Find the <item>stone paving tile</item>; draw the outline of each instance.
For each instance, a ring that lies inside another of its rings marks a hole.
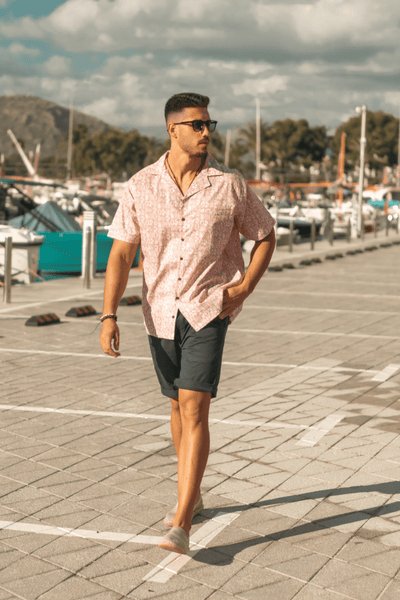
[[[312,335],[308,332],[331,332],[397,335],[393,316],[381,316],[381,311],[398,311],[398,301],[378,294],[393,294],[386,276],[397,268],[397,248],[384,255],[393,259],[383,266],[377,254],[347,258],[339,263],[314,265],[313,270],[299,269],[287,274],[267,273],[228,336],[224,361],[243,362],[240,366],[223,365],[219,398],[212,403],[211,416],[218,419],[277,421],[311,427],[336,411],[346,415],[342,422],[310,448],[297,445],[306,432],[279,427],[263,429],[247,425],[212,424],[212,453],[203,483],[206,508],[193,524],[194,533],[220,510],[240,512],[240,516],[216,538],[167,583],[142,582],[141,568],[147,573],[167,555],[156,546],[38,534],[0,529],[1,559],[19,562],[29,557],[51,566],[50,574],[67,573],[67,580],[59,585],[56,580],[42,598],[147,598],[210,597],[221,600],[226,597],[320,600],[391,598],[396,592],[400,539],[399,404],[400,374],[378,385],[369,374],[329,370],[336,366],[380,370],[392,363],[400,363],[399,341]],[[0,519],[25,523],[80,526],[90,530],[161,535],[165,509],[176,501],[176,465],[168,422],[109,417],[17,412],[0,410]],[[7,381],[0,391],[3,402],[57,408],[169,414],[169,403],[161,396],[151,363],[29,354],[13,354],[2,369],[4,355],[0,355],[0,371]],[[65,322],[60,329],[24,330],[23,320],[1,319],[7,333],[0,343],[12,348],[56,349],[99,354],[97,339],[76,339],[76,323]],[[121,309],[121,322],[135,321],[135,345],[127,339],[125,354],[150,356],[139,309]],[[371,276],[376,283],[377,298],[357,296],[357,308],[380,313],[354,313],[354,297],[336,295],[338,280],[344,293],[369,294]],[[249,366],[255,356],[262,362],[301,364],[309,369]],[[251,583],[238,592],[226,589],[231,583],[239,586],[244,569],[255,569]],[[46,289],[61,297],[64,282],[46,282]],[[267,336],[235,330],[243,328],[276,330]],[[15,291],[25,304],[34,287]],[[20,591],[3,592],[28,598],[24,577]],[[325,313],[326,307],[349,312]],[[87,580],[74,573],[85,568]],[[302,336],[285,333],[291,330],[303,332]],[[252,304],[276,308],[250,308]],[[98,573],[89,571],[97,563]],[[100,291],[102,281],[94,280]],[[54,303],[54,311],[63,307]]]
[[[68,579],[60,583],[46,593],[41,596],[41,600],[60,600],[61,598],[64,600],[74,600],[88,598],[102,600],[120,600],[120,595],[107,591],[101,586],[80,577],[70,575]]]

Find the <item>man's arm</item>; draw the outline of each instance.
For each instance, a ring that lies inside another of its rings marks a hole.
[[[222,319],[232,313],[237,307],[241,305],[244,301],[254,290],[264,273],[267,269],[275,248],[275,233],[273,228],[266,238],[260,241],[256,241],[252,250],[251,255],[250,263],[243,279],[241,283],[237,286],[224,290],[223,305],[222,311],[219,316]]]
[[[127,285],[130,270],[139,245],[118,240],[114,240],[108,261],[105,279],[103,310],[103,315],[108,314],[116,314],[118,306]],[[112,356],[116,357],[120,356],[119,350],[119,329],[115,320],[110,318],[103,321],[100,337],[100,343],[104,352]]]

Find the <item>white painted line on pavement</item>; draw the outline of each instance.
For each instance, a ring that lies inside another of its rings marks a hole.
[[[307,291],[285,290],[284,291],[278,290],[263,290],[257,289],[256,292],[267,294],[279,294],[286,295],[319,296],[337,297],[340,298],[344,297],[367,298],[385,298],[394,299],[398,300],[398,295],[380,294],[365,294],[334,292],[321,292]]]
[[[104,411],[95,411],[72,409],[55,409],[46,407],[34,406],[0,404],[0,410],[7,410],[25,412],[34,412],[50,414],[66,414],[88,416],[102,416],[122,418],[137,418],[142,419],[170,421],[170,416],[147,413],[131,413]],[[294,429],[311,429],[314,427],[300,424],[295,424],[274,420],[270,421],[250,420],[238,420],[210,418],[209,421],[210,423],[242,426],[256,428],[274,428],[279,429],[283,428]]]
[[[318,425],[314,426],[312,431],[307,432],[305,436],[298,441],[296,445],[305,446],[312,446],[316,444],[319,440],[342,420],[346,416],[343,414],[335,414],[327,417],[322,421]]]
[[[60,356],[71,356],[91,358],[105,358],[109,359],[114,357],[112,357],[103,353],[99,354],[79,353],[72,352],[50,351],[40,350],[18,349],[0,348],[0,352],[12,353],[31,354],[38,354]],[[153,359],[150,357],[143,357],[121,356],[117,359],[134,360],[139,360],[150,361]]]
[[[295,330],[257,329],[247,329],[241,328],[229,327],[228,331],[256,333],[281,334],[312,336],[345,337],[365,338],[400,339],[400,336],[373,335],[369,334],[342,333],[328,332],[299,331]]]
[[[0,309],[0,313],[6,313],[27,308],[38,306],[45,304],[50,304],[53,302],[62,302],[75,299],[90,297],[100,294],[104,294],[104,289],[102,288],[92,292],[77,292],[76,294],[69,296],[51,299],[46,300],[38,302],[20,305],[17,305],[3,309]],[[139,282],[135,284],[130,284],[126,286],[126,289],[130,288],[141,287],[143,282]]]
[[[92,539],[112,541],[117,541],[129,543],[148,544],[156,545],[161,541],[162,537],[158,536],[152,536],[110,532],[103,532],[91,530],[67,528],[50,526],[20,522],[0,521],[0,529],[5,530],[20,531],[29,533],[73,537],[81,537],[87,539]]]
[[[396,364],[389,364],[389,365],[375,375],[372,379],[372,381],[378,381],[382,382],[387,380],[388,379],[393,375],[400,369],[400,365]]]
[[[275,306],[269,305],[251,305],[246,303],[243,305],[243,309],[258,309],[269,310],[292,311],[321,312],[336,313],[340,313],[368,314],[389,315],[396,315],[400,316],[400,312],[390,311],[374,311],[362,310],[340,309],[320,308],[298,307]]]
[[[144,581],[166,583],[174,575],[201,550],[205,548],[213,539],[240,515],[240,513],[228,513],[220,512],[212,519],[207,522],[193,534],[190,539],[190,544],[191,548],[188,555],[177,555],[177,553],[172,552],[158,565],[143,578]]]
[[[164,420],[169,421],[171,417],[167,416],[161,415],[126,413],[122,412],[95,411],[68,409],[56,409],[45,407],[10,405],[4,404],[6,405],[0,405],[0,410],[13,410],[18,411],[51,413],[84,415],[95,416],[108,416],[122,418],[137,418],[155,420]]]
[[[39,354],[59,356],[72,356],[90,358],[103,358],[115,360],[114,358],[103,353],[101,354],[77,353],[73,352],[49,351],[26,349],[18,349],[0,348],[0,352],[8,353],[31,354]],[[237,362],[223,361],[222,365],[239,366],[272,367],[279,367],[291,369],[295,368],[300,369],[321,371],[321,366],[298,365],[279,363],[267,363]],[[370,369],[357,369],[340,366],[322,370],[326,370],[339,372],[370,373],[377,373],[378,371]],[[117,359],[151,361],[152,357],[121,356]]]

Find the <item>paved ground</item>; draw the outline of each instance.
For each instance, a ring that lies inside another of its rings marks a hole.
[[[50,600],[188,599],[361,600],[393,600],[400,597],[400,364],[399,245],[281,272],[268,272],[228,332],[220,389],[211,411],[212,450],[203,485],[206,510],[193,522],[191,555],[185,558],[159,549],[156,544],[165,530],[162,517],[176,501],[176,466],[168,422],[168,400],[161,396],[152,366],[140,306],[119,308],[123,356],[117,360],[101,355],[95,318],[65,319],[67,308],[91,304],[100,312],[103,278],[97,278],[85,292],[79,279],[12,287],[12,305],[0,305],[0,600],[15,598]],[[39,328],[24,327],[27,316],[49,312],[59,314],[63,323]],[[130,277],[128,294],[140,293],[140,274]]]

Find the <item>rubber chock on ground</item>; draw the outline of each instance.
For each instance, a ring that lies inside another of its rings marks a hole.
[[[97,314],[97,311],[90,305],[86,306],[78,307],[74,307],[70,309],[66,312],[65,316],[70,317],[81,317],[95,315]]]
[[[341,253],[336,253],[335,256],[337,258],[343,258],[343,254]]]
[[[53,324],[58,323],[60,323],[60,320],[58,316],[53,313],[50,314],[36,315],[29,318],[25,323],[26,326],[41,326]]]
[[[283,267],[278,265],[274,266],[270,266],[268,270],[270,271],[281,272],[283,269]]]
[[[370,247],[366,247],[365,250],[368,251],[373,251],[379,248],[376,247],[378,246],[368,246]]]
[[[363,253],[363,250],[358,248],[357,250],[356,248],[354,252],[357,254],[360,253]]]
[[[336,259],[336,255],[328,255],[324,258],[327,260],[334,260]]]
[[[358,252],[355,250],[350,250],[346,252],[346,255],[354,255]]]
[[[392,245],[392,243],[380,243],[380,247],[383,248],[391,247]]]
[[[312,263],[322,263],[321,259],[318,257],[314,258],[311,259]]]
[[[295,266],[291,263],[284,263],[283,266],[283,268],[290,269],[295,269]]]
[[[392,243],[392,245],[400,245],[400,241],[398,240],[394,240]]]
[[[304,265],[307,266],[312,265],[312,261],[308,259],[306,259],[299,262],[300,265]]]
[[[129,296],[131,297],[126,297],[122,298],[119,304],[122,306],[138,305],[142,304],[142,299],[138,296]]]

